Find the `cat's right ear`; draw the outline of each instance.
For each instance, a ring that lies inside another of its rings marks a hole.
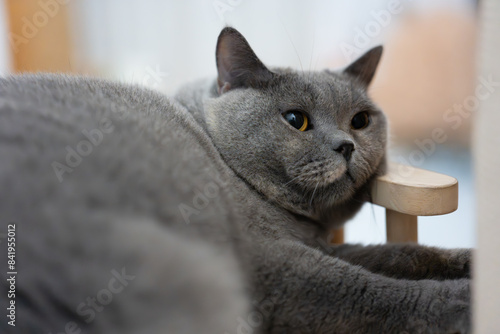
[[[383,46],[377,46],[368,51],[363,55],[347,67],[343,72],[354,77],[367,87],[372,80],[374,76],[382,55],[383,50]]]
[[[217,81],[219,94],[222,94],[232,89],[242,87],[257,87],[261,85],[272,78],[274,74],[265,67],[255,54],[246,40],[236,29],[229,27],[225,27],[221,32],[218,38],[216,50],[216,60],[218,73],[218,77]]]

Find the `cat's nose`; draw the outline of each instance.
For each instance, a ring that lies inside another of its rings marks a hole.
[[[342,154],[346,161],[348,161],[351,159],[352,153],[354,150],[354,144],[350,141],[344,140],[334,146],[334,150],[339,153]]]

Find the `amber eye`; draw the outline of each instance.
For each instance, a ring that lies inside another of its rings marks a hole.
[[[283,116],[286,121],[292,126],[300,131],[305,131],[308,129],[309,123],[308,118],[303,112],[299,111],[288,111],[284,113],[283,112]]]
[[[363,129],[367,127],[369,124],[370,120],[369,116],[367,112],[359,112],[352,118],[351,123],[351,128],[357,130]]]

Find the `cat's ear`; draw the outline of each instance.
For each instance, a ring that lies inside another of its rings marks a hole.
[[[219,94],[223,94],[229,90],[240,87],[256,87],[272,78],[273,73],[267,69],[255,54],[246,40],[236,29],[229,27],[225,27],[221,32],[218,38],[216,50],[216,60],[218,73],[218,77],[217,81]]]
[[[382,54],[383,48],[382,46],[378,46],[371,49],[347,67],[344,72],[358,79],[362,83],[366,86],[368,86],[372,80],[374,76]]]

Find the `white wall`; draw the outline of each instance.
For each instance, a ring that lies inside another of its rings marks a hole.
[[[222,27],[229,24],[241,31],[264,62],[270,65],[309,69],[344,64],[348,61],[339,48],[341,42],[352,43],[358,28],[363,29],[367,23],[374,20],[373,12],[388,9],[388,0],[331,1],[327,0],[306,1],[296,0],[201,0],[179,1],[147,0],[74,0],[74,15],[79,36],[83,41],[78,50],[81,60],[87,60],[98,65],[98,70],[104,75],[122,79],[140,81],[146,68],[158,68],[169,73],[168,80],[162,83],[162,88],[172,92],[180,83],[215,74],[214,48],[217,36]],[[391,26],[382,28],[363,48],[383,42],[384,36],[397,26],[397,20],[411,8],[424,8],[448,5],[452,2],[456,8],[462,6],[469,0],[400,0],[403,13],[391,17]],[[218,14],[216,7],[221,9]]]
[[[363,29],[367,23],[374,20],[373,12],[387,9],[389,0],[359,0],[355,2],[322,0],[303,1],[299,0],[193,0],[187,1],[156,0],[72,0],[76,53],[75,69],[93,72],[97,71],[106,77],[139,82],[153,69],[169,75],[162,78],[160,88],[171,93],[182,83],[215,74],[214,48],[218,33],[222,27],[229,24],[240,30],[247,38],[257,53],[266,64],[277,66],[290,66],[294,68],[315,69],[344,65],[349,61],[341,51],[339,44],[343,42],[352,43],[358,28]],[[400,2],[404,12],[391,17],[391,27],[384,27],[364,48],[383,42],[385,36],[397,27],[397,21],[410,8],[423,10],[442,6],[464,7],[473,0],[391,0]],[[5,37],[0,39],[0,74],[9,70],[7,22],[5,15],[4,1],[0,0],[0,36]]]
[[[489,99],[481,100],[475,130],[474,146],[475,152],[475,166],[477,171],[478,227],[478,247],[475,257],[474,267],[475,273],[474,280],[475,304],[474,312],[475,334],[499,333],[500,325],[500,288],[499,284],[500,268],[500,245],[499,241],[500,231],[500,178],[498,174],[500,167],[500,134],[498,130],[500,121],[500,89],[496,86]],[[498,61],[500,57],[500,3],[496,0],[482,0],[480,39],[480,51],[478,59],[480,74],[484,77],[492,77],[494,81],[498,83],[500,78],[500,65]]]

